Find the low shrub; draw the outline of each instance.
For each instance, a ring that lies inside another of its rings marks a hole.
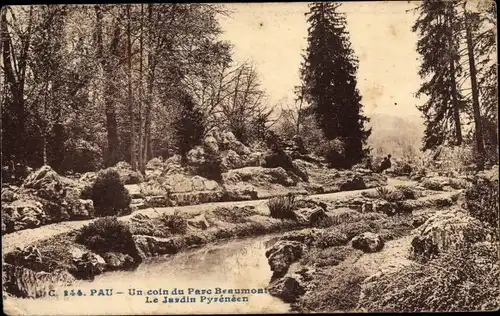
[[[500,270],[496,250],[494,246],[483,243],[473,245],[465,243],[451,251],[443,254],[430,264],[421,264],[415,263],[409,266],[405,267],[394,273],[384,274],[369,284],[368,283],[359,306],[370,312],[419,312],[482,311],[498,309],[500,305]]]
[[[175,214],[170,215],[166,214],[164,214],[160,217],[160,221],[169,229],[172,234],[185,234],[187,231],[188,227],[187,220],[183,217],[181,215]]]
[[[108,252],[119,252],[135,256],[136,254],[135,246],[129,226],[125,223],[120,221],[115,217],[103,217],[105,218],[100,218],[83,227],[78,235],[77,234],[76,242],[85,246],[99,254],[102,254]]]
[[[427,179],[422,182],[422,186],[426,189],[436,191],[442,191],[443,189],[443,185],[439,182],[435,180],[429,179]]]
[[[409,186],[403,185],[397,185],[396,188],[399,191],[403,193],[405,199],[417,199],[418,195],[416,190],[413,188]]]
[[[320,267],[337,266],[349,257],[356,253],[361,254],[363,253],[349,246],[338,246],[340,247],[316,248],[310,249],[300,260],[301,265],[312,265],[316,267]]]
[[[274,218],[281,219],[296,219],[296,214],[294,213],[295,195],[289,195],[287,196],[281,196],[270,198],[267,203],[270,212],[270,216]]]
[[[212,213],[218,219],[225,222],[232,223],[244,223],[248,222],[247,217],[258,214],[253,207],[249,206],[245,206],[243,207],[231,207],[233,208],[220,207],[216,208]]]
[[[108,168],[99,172],[92,188],[91,198],[93,201],[96,216],[114,216],[130,214],[131,210],[130,206],[131,198],[127,190],[124,186],[116,169],[112,168]]]
[[[498,180],[491,181],[487,179],[480,178],[474,180],[474,184],[465,190],[465,204],[468,211],[472,216],[496,228],[498,234],[498,230],[500,229],[499,214],[498,215],[499,207],[499,186]]]
[[[390,190],[386,187],[380,187],[376,188],[376,197],[380,199],[387,200],[388,195],[391,194],[392,191]]]
[[[319,312],[344,312],[353,311],[357,306],[361,289],[361,285],[363,281],[368,275],[361,269],[354,267],[343,266],[332,269],[326,274],[315,278],[313,281],[315,287],[315,291],[309,291],[294,304],[294,308],[301,312],[305,313],[310,311]]]

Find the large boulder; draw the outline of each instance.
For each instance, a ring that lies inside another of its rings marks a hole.
[[[15,186],[7,185],[6,186],[2,186],[1,191],[1,201],[4,202],[12,202],[17,199],[19,198],[19,188]]]
[[[136,265],[133,258],[130,255],[117,252],[108,252],[103,255],[103,259],[104,259],[108,269],[112,271],[115,270],[128,270],[134,268]]]
[[[273,245],[270,249],[267,250],[265,254],[268,260],[271,270],[273,274],[272,280],[284,276],[287,272],[290,265],[300,259],[303,253],[303,248],[301,242],[282,240]]]
[[[80,257],[78,252],[74,252],[73,255],[74,255],[73,262],[76,268],[76,272],[75,273],[78,279],[93,280],[95,276],[99,275],[104,271],[106,264],[105,260],[100,256],[91,252],[84,252]]]
[[[221,166],[225,169],[223,170],[237,169],[241,168],[245,166],[245,163],[241,156],[237,154],[234,150],[228,150],[221,152]]]
[[[49,291],[55,287],[62,287],[67,286],[73,283],[75,279],[70,273],[65,270],[57,270],[51,273],[43,272],[37,272],[20,266],[8,264],[2,264],[2,284],[4,289],[9,293],[15,296],[25,298],[34,298],[45,297]]]
[[[365,232],[353,238],[351,242],[353,248],[361,250],[366,253],[371,253],[378,252],[382,250],[384,246],[384,242],[382,238],[378,235],[370,232]]]
[[[131,166],[127,163],[122,161],[123,162],[118,162],[115,167],[118,172],[120,176],[120,178],[124,184],[137,184],[143,181],[144,181],[144,179],[142,175],[138,172],[133,170]]]
[[[204,148],[207,153],[216,154],[219,152],[219,146],[216,138],[212,136],[206,136],[203,142]]]
[[[222,148],[234,150],[237,154],[242,155],[249,155],[251,152],[249,148],[239,141],[237,139],[232,132],[226,131],[221,134],[221,141],[220,143]]]
[[[467,214],[464,210],[458,209],[452,209],[437,213],[425,221],[417,230],[418,235],[412,240],[412,255],[425,261],[434,258],[444,251],[454,247],[463,242],[473,243],[485,241],[491,232],[483,223]]]
[[[5,233],[31,228],[35,228],[46,223],[47,217],[43,209],[43,204],[35,200],[28,199],[24,200],[17,200],[8,205],[4,203],[2,206],[2,220],[6,222]]]
[[[300,276],[296,274],[291,275],[287,275],[281,278],[277,279],[270,283],[268,290],[271,295],[277,297],[281,299],[287,303],[293,303],[301,296],[306,292],[306,287]]]
[[[285,186],[292,186],[296,184],[294,181],[283,168],[279,167],[275,168],[251,167],[242,168],[231,170],[223,174],[223,178],[224,184],[232,185],[244,182],[248,182],[257,185],[267,184],[272,183],[279,184]]]
[[[61,180],[61,178],[50,166],[46,165],[30,174],[23,182],[22,189],[29,191],[41,198],[49,200],[56,200],[64,198],[66,195],[66,191]]]

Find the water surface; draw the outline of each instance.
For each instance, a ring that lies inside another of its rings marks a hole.
[[[216,288],[225,289],[252,289],[256,292],[262,292],[267,286],[271,276],[271,272],[265,256],[265,242],[276,236],[270,235],[260,237],[210,245],[200,249],[190,250],[173,256],[156,258],[143,263],[134,271],[109,272],[97,277],[93,282],[79,281],[67,289],[63,288],[57,290],[59,297],[46,297],[38,299],[27,299],[9,298],[4,301],[5,311],[11,315],[25,314],[34,315],[93,315],[116,314],[122,315],[137,314],[202,314],[225,313],[285,313],[289,311],[289,305],[267,294],[245,294],[235,295],[235,300],[239,298],[240,302],[213,302],[216,297],[218,301],[221,295],[215,295]],[[64,296],[64,290],[68,291],[80,289],[86,296]],[[170,295],[173,289],[184,290],[184,295]],[[178,300],[177,303],[163,303],[166,296]],[[112,296],[98,296],[100,288],[106,295],[112,288]],[[199,290],[197,295],[188,293],[189,288]],[[196,299],[195,303],[181,303],[183,296],[185,301]],[[149,289],[161,295],[146,295]],[[151,302],[157,297],[158,303],[146,303],[146,296]],[[225,294],[221,297],[233,298],[232,294]],[[144,295],[137,295],[140,289]],[[161,294],[167,290],[169,295]],[[212,294],[207,294],[209,288]],[[135,292],[136,296],[128,294]],[[95,291],[91,297],[91,290]],[[201,295],[202,290],[206,293]]]

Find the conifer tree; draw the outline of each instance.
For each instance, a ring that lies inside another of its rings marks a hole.
[[[307,14],[309,25],[308,46],[301,70],[304,89],[304,98],[311,106],[319,126],[328,140],[341,139],[345,144],[345,153],[343,159],[329,162],[334,167],[340,167],[347,168],[361,161],[365,153],[363,147],[371,131],[365,129],[364,125],[368,120],[362,113],[361,97],[357,87],[356,73],[358,66],[358,62],[351,47],[349,35],[346,29],[346,20],[344,14],[339,12],[340,3],[314,3],[310,5],[310,10]]]
[[[464,101],[457,85],[457,79],[462,71],[459,58],[460,33],[457,32],[458,24],[456,18],[456,1],[440,1],[424,0],[418,8],[419,16],[411,31],[418,33],[417,51],[422,58],[419,74],[424,81],[417,93],[417,96],[424,94],[428,96],[428,101],[418,108],[424,115],[426,127],[424,138],[423,150],[434,149],[443,144],[453,144],[460,145],[463,140],[461,128],[460,112],[464,105]]]

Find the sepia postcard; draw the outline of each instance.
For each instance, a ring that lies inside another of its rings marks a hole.
[[[2,6],[0,13],[2,300],[5,315],[118,315],[251,314],[490,311],[500,308],[500,255],[497,18],[496,2],[490,0],[425,0],[417,1],[358,1],[238,3],[156,3],[25,5]]]

